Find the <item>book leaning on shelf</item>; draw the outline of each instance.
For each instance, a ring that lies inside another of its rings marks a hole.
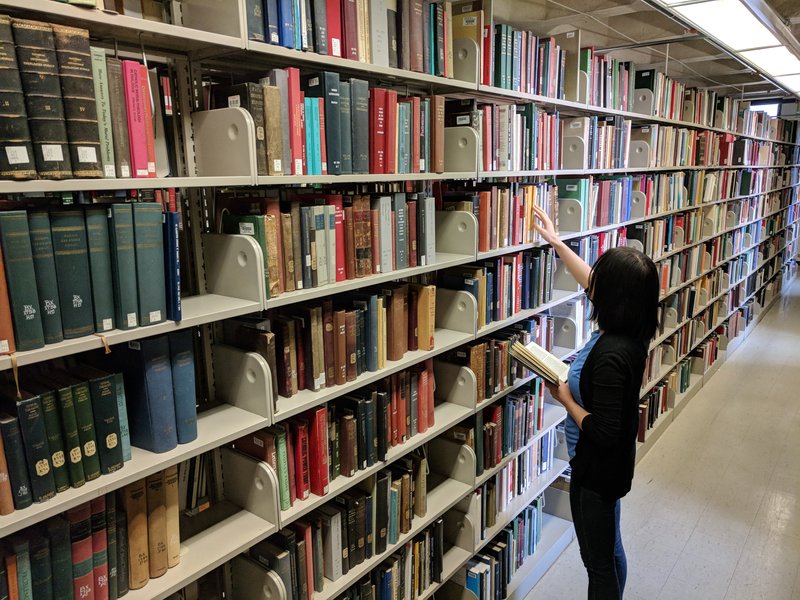
[[[556,384],[567,381],[569,370],[569,366],[552,354],[534,342],[524,345],[517,342],[512,347],[510,352],[512,356],[551,384]]]

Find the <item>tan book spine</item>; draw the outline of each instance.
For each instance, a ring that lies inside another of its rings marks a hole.
[[[179,510],[178,469],[176,464],[164,470],[164,479],[166,506],[167,553],[168,559],[168,567],[172,568],[180,563],[180,543]]]
[[[267,150],[267,169],[268,175],[273,176],[283,175],[283,166],[282,162],[283,154],[283,141],[280,102],[280,92],[278,86],[263,86],[264,103],[265,111],[265,131]]]
[[[438,173],[444,173],[444,127],[445,105],[443,96],[431,96],[432,108],[431,115],[433,136],[432,134],[433,145],[431,149],[432,159],[432,171]]]
[[[385,368],[386,362],[386,312],[384,304],[384,297],[379,296],[377,301],[378,311],[378,368],[381,369]]]
[[[293,262],[295,277],[295,289],[299,290],[303,289],[302,267],[301,264],[303,254],[301,246],[301,236],[300,207],[299,203],[295,202],[291,205],[290,213],[291,219],[291,237],[287,239],[287,243],[290,238],[292,246],[292,253],[297,262]]]
[[[318,306],[312,309],[312,336],[314,340],[313,357],[315,374],[318,379],[320,389],[326,388],[325,344],[324,337],[324,323],[322,307]]]
[[[269,278],[269,298],[275,297],[280,294],[280,270],[282,266],[278,264],[278,247],[277,224],[274,215],[264,215],[267,254],[266,259]]]
[[[161,471],[146,477],[147,522],[149,557],[149,574],[151,578],[161,577],[168,570],[168,546],[166,512],[166,493],[164,472]]]
[[[287,213],[281,213],[281,220],[284,264],[283,266],[285,275],[284,279],[287,292],[295,291],[296,287],[296,280],[293,241],[292,218],[291,214]]]
[[[436,309],[436,288],[432,285],[419,286],[419,297],[417,307],[418,314],[417,318],[418,340],[418,345],[420,350],[434,350],[434,340]]]
[[[150,577],[149,554],[147,497],[144,479],[125,486],[123,495],[127,521],[129,553],[129,588],[133,590],[143,588],[148,582]]]

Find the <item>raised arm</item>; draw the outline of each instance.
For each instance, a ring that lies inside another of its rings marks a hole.
[[[558,234],[552,221],[544,210],[536,206],[534,209],[534,219],[533,226],[546,242],[551,245],[558,254],[559,258],[564,262],[567,269],[573,276],[579,285],[585,289],[588,288],[591,268],[588,264],[570,249],[563,241],[559,239]]]

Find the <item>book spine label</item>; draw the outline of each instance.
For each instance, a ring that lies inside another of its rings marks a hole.
[[[36,277],[37,291],[39,299],[45,343],[57,343],[64,339],[63,335],[56,269],[49,217],[47,212],[29,212],[28,219],[33,260]]]
[[[55,211],[50,214],[52,236],[56,267],[59,273],[58,284],[61,307],[63,334],[66,339],[74,338],[95,333],[91,280],[89,265],[87,240],[84,215],[77,211]]]
[[[70,155],[74,177],[103,177],[100,142],[92,70],[92,60],[89,43],[89,34],[88,30],[58,25],[52,25],[53,30],[67,127]]]
[[[73,396],[72,387],[66,387],[57,391],[56,397],[61,423],[65,453],[65,457],[71,485],[76,488],[82,486],[86,481],[82,458],[82,453]]]
[[[70,479],[64,449],[64,444],[55,392],[49,391],[40,395],[51,465],[57,493],[62,492],[70,488]]]
[[[44,338],[32,251],[27,216],[25,211],[8,211],[0,214],[0,243],[2,243],[3,255],[17,350],[23,351],[38,348],[44,345]]]
[[[91,508],[89,502],[67,511],[67,516],[70,526],[73,594],[74,598],[94,598],[94,585]]]
[[[101,470],[96,433],[92,408],[91,392],[88,383],[81,383],[72,386],[72,394],[74,406],[79,439],[80,439],[85,479],[90,482],[100,476]]]
[[[109,569],[106,512],[106,499],[104,495],[91,500],[91,534],[94,593],[94,600],[109,599]]]
[[[154,324],[166,319],[166,302],[161,205],[157,203],[143,202],[132,204],[134,243],[139,315],[139,324],[143,326]]]

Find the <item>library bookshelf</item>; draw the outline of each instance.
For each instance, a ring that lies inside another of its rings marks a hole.
[[[480,521],[461,505],[547,436],[552,436],[567,415],[559,405],[544,403],[542,425],[530,439],[478,475],[476,452],[445,437],[446,432],[535,382],[532,376],[518,378],[480,400],[478,374],[447,360],[452,350],[489,339],[504,329],[540,315],[554,319],[553,352],[566,360],[582,345],[581,315],[566,316],[559,310],[586,301],[583,292],[556,259],[549,300],[478,327],[478,301],[470,292],[437,287],[433,350],[414,350],[374,371],[366,371],[347,383],[285,397],[273,393],[270,367],[261,355],[232,347],[221,340],[222,321],[266,310],[284,311],[368,287],[502,258],[548,246],[539,240],[479,250],[479,217],[465,209],[436,211],[436,262],[269,296],[264,280],[265,258],[258,244],[246,235],[219,234],[210,200],[219,191],[263,189],[272,190],[349,186],[360,193],[411,190],[428,193],[435,184],[521,185],[570,178],[693,174],[700,178],[747,172],[760,179],[748,189],[696,199],[687,188],[667,208],[646,207],[642,192],[632,193],[629,219],[584,227],[563,215],[561,238],[575,242],[680,217],[700,219],[692,231],[678,227],[652,257],[659,266],[693,252],[700,258],[691,272],[675,267],[662,293],[664,319],[650,348],[653,367],[642,387],[643,402],[664,387],[663,407],[647,426],[637,454],[643,456],[684,407],[757,324],[793,275],[800,215],[797,198],[800,175],[800,144],[750,133],[485,85],[479,77],[480,51],[475,44],[455,39],[454,77],[444,77],[282,47],[248,39],[246,0],[183,0],[178,24],[163,23],[49,0],[0,0],[0,12],[88,29],[94,44],[119,46],[120,55],[171,63],[177,80],[179,164],[174,177],[0,181],[0,196],[42,195],[178,188],[184,191],[192,250],[189,265],[198,283],[192,294],[183,298],[183,320],[69,340],[0,358],[0,370],[62,359],[81,353],[187,328],[199,328],[202,334],[203,381],[211,401],[198,415],[198,439],[161,455],[134,448],[132,459],[118,471],[57,495],[54,499],[0,517],[0,538],[10,535],[165,468],[209,452],[213,457],[216,500],[213,509],[188,519],[181,538],[181,563],[128,597],[162,599],[217,568],[229,598],[292,598],[276,573],[257,570],[239,555],[254,545],[313,512],[335,497],[359,487],[387,467],[425,446],[428,454],[427,508],[385,553],[366,559],[334,582],[327,578],[317,600],[334,599],[441,518],[445,535],[441,581],[429,584],[419,598],[464,596],[464,589],[452,579],[527,507],[548,490],[569,464],[558,457],[508,501],[493,525],[482,532]],[[439,172],[337,175],[263,175],[257,169],[258,128],[248,110],[234,107],[205,110],[198,102],[198,81],[235,67],[249,73],[294,65],[307,72],[333,71],[410,93],[472,99],[490,105],[529,104],[570,117],[611,117],[702,133],[727,135],[780,149],[781,164],[666,165],[602,169],[485,170],[481,162],[482,136],[475,128],[459,125],[443,128],[444,168]],[[388,449],[385,460],[332,480],[326,496],[311,495],[281,510],[279,475],[273,468],[229,448],[231,441],[268,426],[277,425],[432,359],[436,383],[433,426]],[[571,522],[545,507],[537,550],[508,583],[508,598],[523,598],[573,538]],[[697,296],[692,308],[680,314],[669,302],[688,292]],[[679,370],[683,379],[677,392],[669,383]]]

